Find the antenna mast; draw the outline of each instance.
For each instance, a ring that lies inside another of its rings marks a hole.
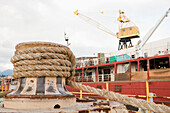
[[[69,40],[65,32],[64,31],[64,36],[66,43],[67,41],[67,46],[71,45],[72,44],[68,42]]]

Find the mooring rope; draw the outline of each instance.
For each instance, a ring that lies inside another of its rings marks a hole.
[[[117,93],[103,89],[104,90],[94,88],[89,86],[82,85],[78,83],[70,81],[75,72],[75,57],[72,52],[68,47],[53,43],[41,42],[30,42],[26,43],[21,43],[16,46],[16,49],[15,54],[11,59],[11,61],[14,65],[14,69],[13,77],[17,79],[17,78],[24,77],[33,77],[50,76],[54,76],[54,77],[58,76],[65,77],[67,81],[67,84],[75,88],[92,93],[96,94],[109,99],[121,102],[125,104],[134,106],[140,108],[144,110],[149,110],[155,112],[170,112],[170,108],[169,107],[164,105],[156,104],[153,102],[146,102],[148,101],[142,99],[138,99]],[[23,48],[25,47],[22,45],[27,45],[27,47]],[[41,46],[45,45],[45,47]]]
[[[70,81],[68,82],[67,82],[69,86],[73,87],[77,89],[82,90],[87,92],[96,94],[109,99],[112,100],[121,102],[127,105],[131,105],[142,109],[145,110],[149,110],[153,112],[168,113],[170,113],[170,108],[168,106],[159,104],[155,104],[154,102],[147,102],[146,100],[133,98],[134,97],[129,97],[126,95],[121,95],[121,94],[106,90],[107,89],[96,89],[96,88],[84,85],[82,85],[79,83],[74,82]]]

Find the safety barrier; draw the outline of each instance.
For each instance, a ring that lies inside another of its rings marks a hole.
[[[6,92],[10,90],[11,85],[10,84],[8,85],[1,85],[0,87],[0,91],[3,92],[5,91]]]

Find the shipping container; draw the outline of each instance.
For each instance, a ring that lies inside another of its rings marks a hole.
[[[105,61],[105,57],[104,53],[100,53],[100,64],[105,64],[106,62]]]
[[[116,60],[117,62],[120,61],[130,60],[131,59],[129,55],[125,54],[121,55],[116,56]]]
[[[106,62],[105,63],[105,58],[103,57],[101,58],[100,59],[100,64],[105,64]]]
[[[100,58],[101,58],[105,57],[104,53],[100,53]]]
[[[128,60],[130,60],[131,59],[129,55],[125,54],[123,54],[123,61]]]
[[[113,57],[109,57],[109,63],[115,62],[115,58],[116,60],[115,56],[111,56]]]
[[[116,55],[116,60],[117,62],[122,61],[123,61],[123,55],[118,55],[117,57]]]

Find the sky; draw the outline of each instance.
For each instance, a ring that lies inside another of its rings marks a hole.
[[[117,51],[118,45],[119,40],[115,37],[100,30],[81,20],[78,16],[74,15],[74,11],[79,10],[79,12],[101,23],[115,33],[118,31],[118,24],[117,20],[118,14],[119,9],[123,10],[128,18],[134,22],[139,29],[141,38],[142,39],[149,30],[164,14],[170,7],[170,0],[0,0],[0,64],[0,71],[3,71],[7,69],[12,69],[13,65],[10,61],[11,57],[14,55],[15,47],[18,43],[32,41],[44,41],[53,42],[61,44],[66,45],[64,38],[64,31],[69,38],[69,43],[72,44],[68,47],[72,50],[76,57],[86,56],[90,56],[100,52],[108,53],[112,52]],[[170,37],[170,15],[162,22],[160,26],[152,36],[148,42],[150,42]],[[135,39],[131,41],[135,45],[139,39]],[[101,12],[105,12],[102,14]]]

